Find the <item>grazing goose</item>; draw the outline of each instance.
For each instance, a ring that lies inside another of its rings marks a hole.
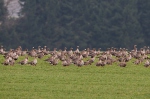
[[[100,59],[96,64],[96,66],[102,66],[102,61]]]
[[[150,63],[147,59],[144,64],[145,67],[149,67],[150,65]]]
[[[50,64],[55,65],[57,65],[59,61],[58,59],[54,59],[54,60],[50,62]]]
[[[12,65],[12,67],[15,63],[15,60],[14,59],[8,63],[10,64],[8,65]]]
[[[106,64],[111,65],[112,65],[112,59],[108,59],[107,61],[106,59]]]
[[[51,56],[44,60],[45,61],[46,61],[50,63],[56,58],[53,56]]]
[[[93,63],[88,62],[90,61],[86,61],[85,60],[84,65],[91,65]]]
[[[62,63],[63,66],[69,66],[66,60],[65,59]]]
[[[37,54],[37,56],[40,60],[41,59],[44,57],[44,52],[42,50],[41,52]]]
[[[134,64],[139,65],[141,62],[141,60],[137,59],[134,61]]]
[[[106,65],[106,61],[99,60],[96,64],[96,66],[105,66]]]
[[[27,63],[34,66],[36,66],[37,62],[37,57],[35,57],[34,60],[33,60]]]
[[[28,49],[26,49],[21,52],[21,56],[25,56],[28,52]]]
[[[84,61],[83,60],[79,60],[76,65],[79,67],[83,66],[84,65]]]
[[[53,65],[57,65],[60,59],[61,63],[64,66],[68,66],[73,63],[79,67],[85,65],[90,65],[93,63],[97,63],[94,65],[99,66],[111,65],[113,62],[119,61],[119,64],[117,64],[121,67],[126,67],[126,63],[130,61],[132,58],[136,59],[133,63],[137,65],[143,62],[145,67],[149,67],[150,66],[149,57],[148,57],[150,53],[149,47],[145,47],[139,49],[141,50],[137,50],[136,45],[134,45],[134,49],[133,50],[129,52],[127,49],[123,48],[118,49],[113,47],[106,49],[108,50],[101,53],[99,48],[97,52],[95,48],[94,48],[91,50],[88,48],[84,50],[80,51],[79,50],[79,46],[77,46],[77,48],[74,52],[72,47],[69,51],[65,50],[68,49],[65,47],[63,51],[61,50],[57,51],[56,49],[58,48],[54,48],[54,51],[49,51],[45,45],[44,48],[40,48],[40,46],[39,45],[38,49],[34,49],[34,46],[33,49],[30,51],[27,50],[23,51],[21,47],[22,46],[20,46],[14,50],[15,49],[11,49],[7,52],[5,52],[3,46],[0,47],[0,54],[3,54],[5,59],[5,61],[1,64],[6,65],[13,65],[20,55],[25,56],[28,54],[29,55],[32,57],[40,58],[40,59],[45,55],[50,55],[50,57],[44,61],[48,61],[48,62]],[[25,58],[25,59],[17,63],[23,64],[27,64],[27,63],[35,66],[37,63],[37,59],[31,60],[33,61],[28,62],[28,58]],[[82,60],[86,60],[85,62]],[[97,58],[99,59],[94,59]],[[97,60],[99,61],[96,61]]]
[[[93,57],[88,60],[90,64],[94,63],[95,59],[95,57]]]
[[[126,67],[126,63],[124,59],[122,59],[122,60],[119,64],[120,67]]]
[[[13,58],[9,55],[8,55],[6,56],[5,57],[5,61],[1,64],[6,65],[14,65],[15,62]]]
[[[15,60],[18,60],[19,56],[18,54],[15,55],[11,57]]]
[[[68,66],[72,63],[71,62],[68,58],[68,60],[64,60],[62,63],[63,66]]]
[[[62,61],[66,60],[66,55],[62,55],[58,58]]]
[[[105,61],[103,60],[107,60],[108,57],[107,56],[104,52],[103,55],[102,54],[99,58],[99,60]]]
[[[3,63],[1,64],[5,65],[9,65],[10,61],[8,57],[7,57]]]
[[[19,62],[18,63],[22,65],[24,65],[28,63],[28,57],[25,58],[25,59]]]

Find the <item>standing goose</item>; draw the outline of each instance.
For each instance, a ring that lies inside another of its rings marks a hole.
[[[76,54],[80,53],[79,48],[79,46],[77,46],[77,49],[73,52]]]

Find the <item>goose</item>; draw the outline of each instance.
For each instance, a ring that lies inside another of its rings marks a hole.
[[[102,60],[103,61],[108,59],[106,58],[108,58],[106,54],[104,54],[98,58],[100,59],[98,60]]]
[[[11,57],[15,60],[18,60],[19,56],[18,54]]]
[[[134,58],[138,59],[142,56],[140,51],[137,51],[137,53]]]
[[[1,44],[0,48],[0,52],[1,54],[4,50],[3,46]]]
[[[68,55],[71,56],[73,55],[73,48],[70,48],[69,52],[68,50]]]
[[[17,55],[21,56],[22,48],[21,46],[17,46],[19,47],[15,50],[16,54],[19,54]]]
[[[28,52],[28,49],[25,49],[25,50],[21,52],[21,56],[25,56]]]
[[[61,52],[62,55],[66,55],[67,53],[67,47],[64,47],[64,50],[62,51]]]
[[[37,57],[35,57],[34,60],[33,60],[27,63],[34,66],[36,66],[37,62]]]
[[[95,61],[95,57],[90,58],[89,61],[88,59],[89,63],[93,63]]]
[[[3,54],[7,54],[7,53],[2,45],[1,44],[0,50],[0,54],[5,55]]]
[[[149,67],[150,65],[150,63],[147,59],[144,64],[145,67]]]
[[[46,47],[48,46],[44,46],[44,47],[43,51],[44,55],[47,55],[51,52],[49,51],[50,49]]]
[[[4,63],[1,64],[6,65],[12,65],[13,66],[15,62],[14,58],[13,60],[12,57],[11,58],[10,56],[6,58],[4,62]]]
[[[96,66],[102,66],[102,61],[100,59],[96,64]]]
[[[3,63],[1,64],[5,65],[9,65],[10,61],[8,57],[7,57]]]
[[[62,61],[66,60],[66,55],[62,55],[58,58]]]
[[[76,54],[80,53],[79,48],[79,46],[77,46],[77,49],[73,52]]]
[[[149,45],[146,50],[146,54],[150,54],[150,52]]]
[[[65,66],[69,66],[71,64],[71,60],[69,59],[65,59],[67,60],[62,61],[62,65]]]
[[[48,51],[47,50],[47,46],[44,46],[43,51],[44,52]]]
[[[98,50],[96,54],[99,55],[101,54],[101,48],[98,48]]]
[[[28,57],[25,58],[25,59],[19,62],[18,63],[22,65],[24,65],[28,63]]]
[[[92,57],[91,58],[96,56],[97,53],[95,48],[94,48],[91,50],[90,51],[88,56]]]
[[[145,55],[146,54],[145,47],[140,49],[141,55]]]
[[[134,64],[139,65],[141,62],[141,60],[137,59],[134,61]]]
[[[126,67],[126,63],[124,59],[122,59],[122,60],[119,64],[120,67]]]
[[[76,65],[79,67],[83,66],[84,65],[84,61],[83,60],[79,60]]]
[[[112,65],[112,61],[113,60],[109,59],[107,61],[106,59],[106,64],[111,65]]]
[[[50,64],[53,60],[54,61],[55,58],[52,56],[50,56],[50,57],[44,60],[45,61],[49,62]]]
[[[12,67],[15,63],[15,60],[14,59],[8,63],[10,64],[8,65],[12,65]]]
[[[59,64],[58,63],[58,59],[54,59],[54,60],[50,62],[50,64],[55,65]]]
[[[86,49],[84,49],[81,53],[81,55],[85,58],[89,57],[88,56]]]
[[[106,65],[106,61],[99,60],[96,64],[96,66],[105,66]]]
[[[134,49],[133,49],[136,53],[137,51],[137,45],[134,45]]]
[[[84,65],[91,65],[92,63],[88,60],[84,62]]]
[[[65,59],[62,63],[63,66],[69,66],[69,65]]]
[[[37,55],[37,53],[35,49],[34,50],[34,46],[31,51],[30,50],[29,55],[32,57],[36,57]]]
[[[37,53],[41,53],[41,46],[38,46]]]
[[[44,57],[44,52],[42,50],[41,52],[37,54],[37,56],[40,60],[41,59]],[[35,57],[36,57],[36,56],[35,55]]]

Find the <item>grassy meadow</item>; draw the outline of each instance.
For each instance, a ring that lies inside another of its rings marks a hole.
[[[46,56],[41,60],[38,59],[38,63],[37,66],[26,65],[22,66],[16,63],[14,66],[5,66],[1,64],[0,65],[0,99],[150,99],[150,68],[146,68],[142,65],[144,64],[136,65],[135,65],[131,62],[129,62],[125,68],[121,67],[119,67],[116,63],[111,66],[108,65],[103,67],[96,67],[94,64],[90,66],[76,67],[78,66],[73,65],[66,67],[61,66],[61,62],[60,64],[56,66],[52,66],[48,63],[44,61],[43,60],[49,56]],[[4,62],[4,57],[0,56],[0,62]],[[21,57],[18,61],[23,59],[23,57]],[[33,59],[30,56],[29,59]]]

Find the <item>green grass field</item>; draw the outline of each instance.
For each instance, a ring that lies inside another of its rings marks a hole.
[[[98,67],[95,66],[95,65],[79,67],[72,65],[68,67],[64,67],[60,65],[55,66],[51,66],[50,64],[43,61],[45,57],[43,59],[38,61],[38,65],[36,66],[32,66],[28,65],[22,66],[18,64],[16,64],[13,66],[8,66],[0,65],[0,99],[55,99],[150,99],[150,68],[145,68],[142,64],[137,66],[130,62],[125,68],[117,66],[117,64],[113,64],[112,66]],[[3,62],[4,58],[0,55],[1,62]]]

